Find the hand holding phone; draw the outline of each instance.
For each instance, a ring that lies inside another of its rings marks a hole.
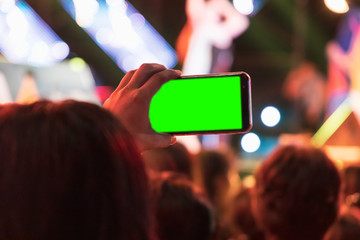
[[[105,102],[103,106],[117,116],[130,133],[134,138],[140,150],[144,150],[156,148],[166,147],[176,142],[176,138],[169,134],[155,132],[151,126],[149,119],[149,107],[151,99],[162,85],[169,80],[179,77],[181,73],[179,71],[167,69],[163,66],[158,64],[143,64],[137,70],[129,71],[124,77],[117,88]]]
[[[151,126],[156,132],[163,133],[168,133],[176,135],[203,134],[243,133],[249,131],[252,126],[251,91],[250,76],[244,72],[237,72],[233,73],[200,75],[192,76],[183,76],[177,79],[171,80],[163,85],[153,98],[150,105],[149,115]]]

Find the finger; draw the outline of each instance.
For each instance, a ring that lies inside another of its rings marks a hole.
[[[162,71],[153,75],[143,86],[141,89],[143,90],[145,95],[149,97],[151,97],[160,89],[162,85],[170,80],[178,78],[181,76],[181,71],[177,70],[172,70],[168,69],[163,71]]]
[[[131,79],[135,72],[135,70],[134,70],[127,72],[120,82],[116,89],[112,92],[109,98],[104,102],[103,107],[107,108],[109,105],[110,99],[117,99],[118,96],[117,93],[126,86]]]
[[[159,134],[153,135],[153,139],[156,144],[156,147],[158,147],[162,148],[167,147],[176,143],[176,137],[172,135],[162,133],[164,134]]]
[[[118,91],[126,86],[129,82],[133,76],[135,74],[136,70],[132,70],[128,72],[127,72],[120,82],[116,90]]]
[[[133,76],[135,72],[135,70],[130,70],[132,71],[127,72],[120,82],[116,89],[112,92],[111,96],[105,101],[105,106],[106,106],[109,99],[115,96],[117,92],[118,92],[126,86]]]
[[[136,71],[131,80],[127,85],[127,87],[132,88],[139,88],[146,82],[155,74],[162,71],[166,70],[166,68],[162,65],[153,63],[154,64],[142,64]]]

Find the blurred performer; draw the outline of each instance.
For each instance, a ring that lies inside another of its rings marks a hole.
[[[339,30],[335,40],[329,43],[326,50],[329,61],[329,84],[328,88],[329,94],[329,104],[328,111],[330,115],[345,99],[347,99],[350,95],[350,102],[359,103],[360,85],[360,8],[353,8],[344,18],[339,27]],[[360,115],[357,104],[352,104],[352,107],[358,115]]]
[[[246,30],[249,24],[248,18],[237,11],[228,0],[186,0],[186,6],[187,22],[181,32],[177,42],[177,49],[179,60],[183,65],[183,74],[200,74],[229,71],[233,60],[232,47],[233,40]]]
[[[231,3],[227,0],[186,0],[186,9],[187,21],[178,38],[176,46],[179,60],[183,67],[182,70],[183,74],[201,74],[225,72],[230,71],[233,60],[232,45],[233,40],[246,30],[249,24],[248,18],[237,11]],[[197,137],[193,136],[178,137],[178,140],[190,149],[199,142]],[[211,142],[220,142],[219,136],[206,136],[206,138],[211,138]]]
[[[317,130],[323,119],[323,114],[325,106],[326,95],[325,88],[325,78],[312,62],[303,62],[297,67],[291,70],[287,76],[282,90],[285,98],[293,103],[295,114],[295,118],[300,120],[300,127],[312,131]]]

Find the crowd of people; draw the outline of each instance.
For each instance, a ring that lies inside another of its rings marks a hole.
[[[190,153],[173,135],[154,132],[148,118],[150,100],[163,83],[180,76],[181,72],[169,69],[157,64],[144,64],[138,69],[127,73],[117,88],[102,107],[93,104],[71,100],[52,102],[44,100],[24,105],[13,103],[0,106],[0,239],[23,240],[68,239],[125,240],[246,240],[345,240],[360,239],[360,168],[354,166],[341,172],[322,150],[309,146],[290,145],[277,147],[262,163],[255,173],[255,185],[249,189],[241,185],[233,186],[229,178],[233,171],[233,161],[223,152],[212,150],[204,150],[195,155]]]

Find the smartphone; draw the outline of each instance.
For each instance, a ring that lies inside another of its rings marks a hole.
[[[171,80],[163,85],[153,98],[150,104],[149,117],[152,128],[157,132],[162,133],[168,133],[176,135],[207,134],[244,133],[249,131],[252,126],[251,83],[249,75],[244,72],[233,72],[231,73],[183,76],[177,79]]]

